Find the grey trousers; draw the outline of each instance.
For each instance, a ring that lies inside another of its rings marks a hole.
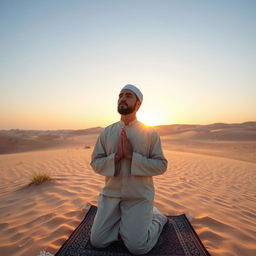
[[[139,255],[140,254],[145,254],[151,250],[155,246],[162,231],[164,224],[162,220],[153,214],[153,203],[151,200],[141,199],[124,199],[100,195],[98,202],[98,208],[91,231],[91,235],[90,239],[93,246],[101,248],[107,247],[109,245],[113,242],[118,240],[119,233],[128,250],[133,254]]]

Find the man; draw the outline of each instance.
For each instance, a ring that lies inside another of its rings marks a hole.
[[[162,151],[160,139],[158,134],[153,128],[145,126],[136,119],[136,113],[141,105],[143,98],[141,91],[136,87],[132,85],[127,85],[120,91],[118,102],[118,111],[121,115],[121,120],[105,128],[99,136],[92,154],[92,158],[91,165],[95,172],[105,176],[105,185],[101,192],[98,202],[98,208],[92,228],[90,240],[93,246],[104,248],[121,238],[130,252],[134,254],[145,254],[151,250],[156,244],[167,218],[163,215],[155,208],[153,208],[154,192],[154,188],[152,176],[163,174],[167,168],[167,161],[164,156]]]

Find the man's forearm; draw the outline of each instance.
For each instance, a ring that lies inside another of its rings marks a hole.
[[[132,166],[131,173],[132,175],[141,176],[154,176],[162,174],[167,170],[167,166],[168,162],[167,161],[163,155],[161,157],[159,154],[158,158],[147,158],[147,157],[143,155],[138,153],[134,153],[133,156]]]
[[[105,176],[114,176],[115,162],[115,155],[113,152],[111,155],[105,156],[95,155],[92,159],[91,163],[90,163],[92,167],[95,172]]]

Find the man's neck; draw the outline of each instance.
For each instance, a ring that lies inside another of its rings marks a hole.
[[[122,122],[123,121],[125,125],[129,125],[128,124],[136,119],[136,115],[132,114],[127,114],[129,115],[122,115],[121,118]]]

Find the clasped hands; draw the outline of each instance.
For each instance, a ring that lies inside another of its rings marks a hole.
[[[133,149],[131,144],[126,134],[126,132],[124,128],[122,128],[119,140],[118,146],[118,150],[115,156],[115,161],[117,162],[124,158],[131,160],[132,159]]]

